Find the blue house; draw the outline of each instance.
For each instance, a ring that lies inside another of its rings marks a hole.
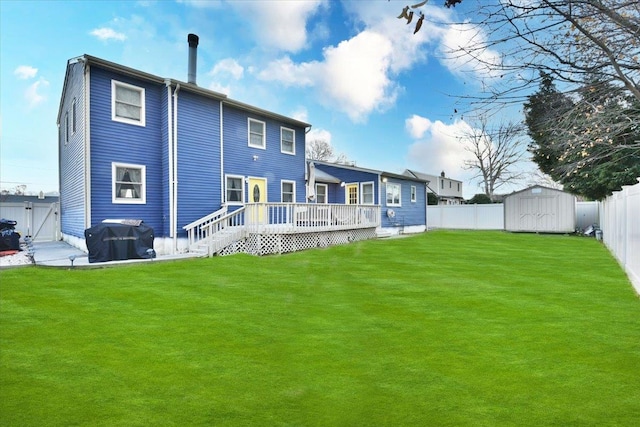
[[[426,230],[426,198],[428,181],[419,178],[349,165],[312,161],[315,172],[315,203],[322,203],[376,205],[381,207],[381,221],[378,230],[378,236],[385,236],[403,233],[411,233],[422,232]]]
[[[141,220],[154,230],[154,249],[159,255],[192,252],[205,255],[244,252],[256,254],[279,253],[376,237],[376,228],[407,229],[426,225],[426,204],[423,182],[417,179],[358,168],[317,163],[317,174],[305,161],[305,135],[311,126],[307,123],[231,99],[226,95],[197,86],[195,75],[198,37],[189,34],[189,69],[187,82],[157,76],[88,55],[79,56],[68,61],[58,115],[61,231],[64,241],[86,250],[85,230],[98,224],[129,219]],[[318,183],[311,183],[315,175]]]

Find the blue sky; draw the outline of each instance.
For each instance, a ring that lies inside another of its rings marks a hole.
[[[460,20],[460,14],[474,5],[468,0],[452,10],[441,7],[442,1],[433,1],[424,10],[429,18],[415,36],[412,28],[396,18],[406,1],[268,0],[212,1],[26,1],[0,0],[0,87],[1,91],[0,130],[0,188],[9,190],[22,183],[33,193],[58,190],[57,137],[56,119],[67,60],[84,53],[164,77],[187,81],[188,33],[199,34],[197,85],[228,94],[230,98],[309,122],[313,127],[307,138],[330,141],[336,154],[343,154],[359,166],[399,173],[408,168],[436,175],[445,170],[446,175],[463,181],[465,198],[481,191],[462,165],[468,155],[457,137],[468,125],[456,110],[463,111],[454,95],[474,94],[481,80],[491,79],[470,61],[448,56],[446,46],[457,46],[467,42],[459,27],[445,25]]]

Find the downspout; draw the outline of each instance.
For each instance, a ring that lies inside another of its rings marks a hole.
[[[220,99],[220,109],[219,107],[220,113],[220,159],[220,167],[221,199],[221,205],[226,205],[225,196],[225,191],[226,183],[224,177],[224,139],[223,135],[224,131],[223,110],[223,103]]]
[[[85,86],[84,89],[84,142],[85,160],[84,158],[85,168],[84,172],[85,176],[85,186],[84,190],[85,196],[85,226],[88,228],[92,226],[91,207],[91,174],[90,147],[91,137],[90,128],[91,124],[90,117],[90,67],[83,56],[82,60],[84,64],[84,72],[85,76],[84,81]]]
[[[164,81],[167,88],[167,100],[168,114],[167,118],[168,128],[167,127],[168,135],[167,141],[168,159],[168,190],[169,232],[169,237],[173,237],[175,227],[172,207],[174,202],[173,184],[173,110],[172,91],[171,80],[168,79]]]
[[[173,164],[171,165],[173,169],[173,180],[171,184],[174,195],[172,210],[172,216],[174,220],[173,229],[173,237],[172,252],[174,255],[177,251],[177,235],[178,191],[178,174],[177,176],[178,168],[178,152],[177,148],[178,144],[178,137],[177,133],[178,127],[178,95],[180,88],[180,84],[178,83],[173,95],[174,99],[174,104],[173,113],[174,117],[173,124]]]

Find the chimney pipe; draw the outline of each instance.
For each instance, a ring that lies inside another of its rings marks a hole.
[[[196,79],[197,57],[197,48],[199,41],[199,37],[195,34],[188,34],[189,53],[188,68],[188,83],[192,84],[196,84]]]

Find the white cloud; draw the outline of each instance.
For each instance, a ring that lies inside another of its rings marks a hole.
[[[394,103],[397,95],[397,88],[389,76],[393,46],[386,37],[371,31],[363,31],[354,37],[335,46],[325,48],[322,62],[317,61],[295,64],[288,56],[272,62],[258,74],[258,78],[269,81],[277,81],[289,86],[311,86],[316,88],[321,102],[327,106],[344,112],[355,122],[363,122],[371,111],[382,110]]]
[[[327,130],[323,129],[316,129],[312,128],[306,135],[306,141],[310,141],[319,140],[325,141],[330,144],[331,144],[332,136],[331,132]]]
[[[14,70],[14,74],[20,79],[28,79],[33,78],[37,75],[38,71],[38,69],[31,66],[25,65],[21,65]]]
[[[96,28],[89,33],[101,40],[105,41],[112,40],[123,41],[127,38],[125,34],[116,31],[111,28],[105,27],[100,28]]]
[[[443,171],[452,178],[465,182],[463,189],[466,197],[470,197],[477,192],[475,184],[469,187],[468,183],[474,173],[464,169],[464,162],[472,159],[472,155],[465,150],[460,138],[472,128],[464,121],[457,121],[451,124],[446,124],[439,120],[433,121],[417,115],[413,115],[405,121],[407,131],[416,141],[408,147],[407,160],[409,168],[426,173],[438,175]]]
[[[307,109],[303,106],[300,106],[294,111],[290,114],[290,117],[303,122],[308,122],[308,113]]]
[[[41,93],[45,88],[49,86],[49,82],[41,77],[40,79],[29,86],[26,90],[24,94],[30,108],[32,108],[40,104],[46,100],[46,96]]]
[[[271,81],[277,81],[287,86],[299,86],[306,87],[314,85],[314,76],[318,74],[319,68],[323,65],[315,61],[304,63],[296,64],[287,56],[281,58],[268,63],[265,68],[258,73],[257,77],[262,80]]]
[[[256,42],[265,46],[291,52],[297,52],[306,46],[308,40],[307,27],[307,20],[313,16],[325,4],[327,0],[310,0],[306,1],[241,1],[229,2],[228,4],[235,7],[238,12],[247,17],[246,22],[255,34]]]
[[[488,79],[494,79],[500,77],[502,60],[498,52],[487,47],[488,38],[483,28],[468,22],[449,25],[442,35],[441,50],[443,57],[441,61],[453,74],[460,75],[471,73],[477,77]]]
[[[222,77],[229,77],[238,80],[242,78],[244,73],[244,68],[235,60],[231,58],[227,58],[218,62],[212,69],[209,74],[215,78]]]

